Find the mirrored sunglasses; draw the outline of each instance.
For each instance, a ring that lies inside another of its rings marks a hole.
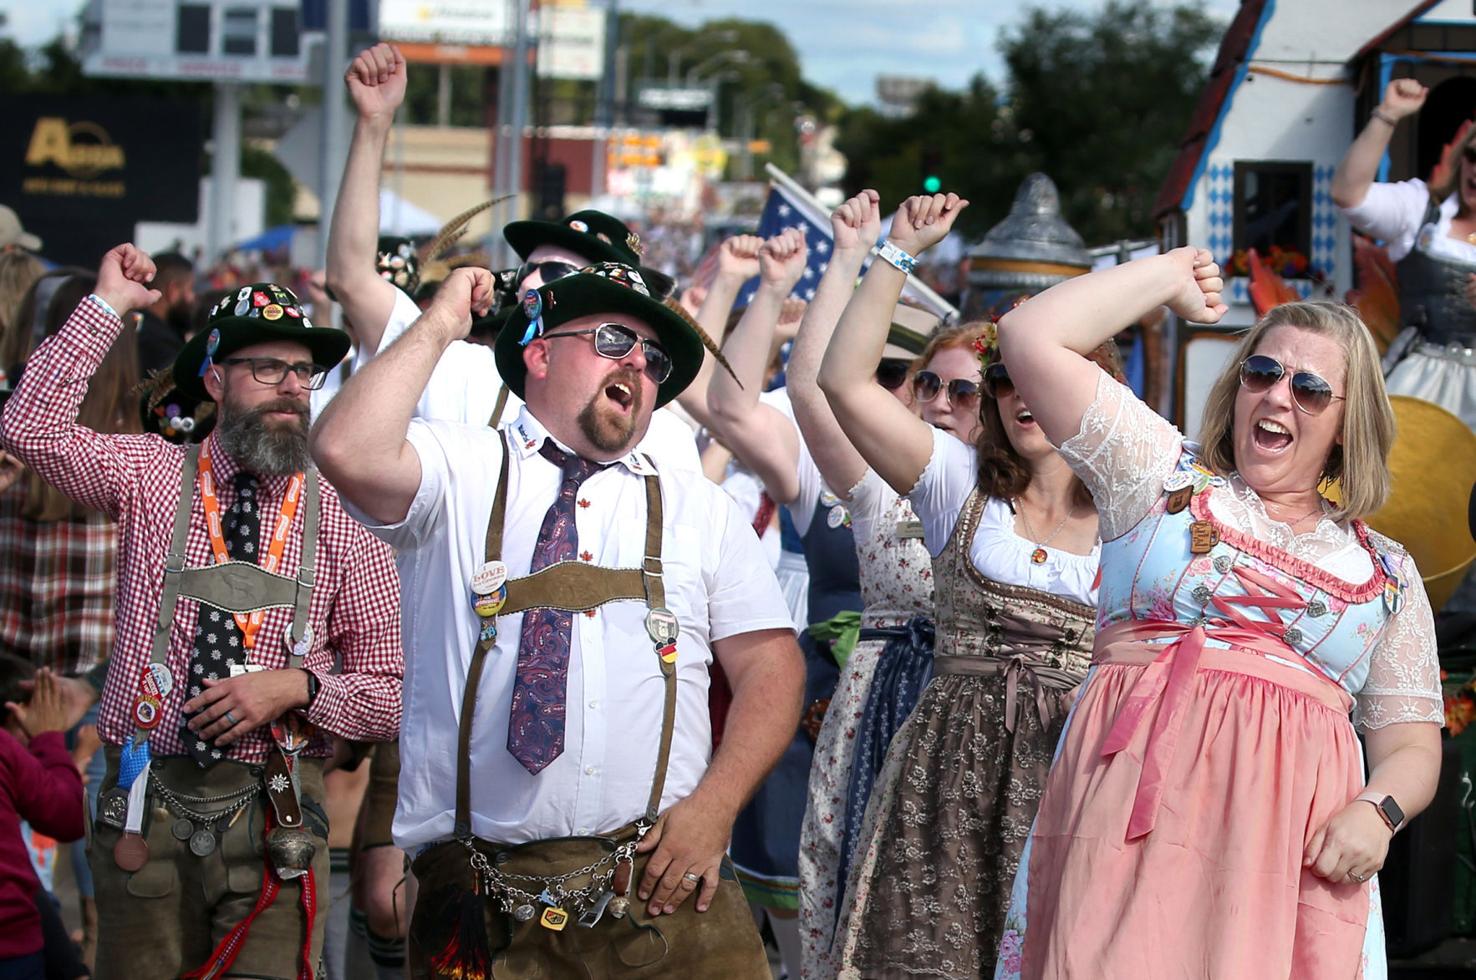
[[[1302,369],[1291,373],[1290,385],[1293,402],[1299,410],[1308,415],[1317,415],[1326,410],[1334,400],[1341,400],[1344,396],[1335,395],[1329,383],[1317,374]],[[1262,393],[1271,389],[1288,373],[1286,368],[1276,359],[1266,355],[1251,355],[1241,363],[1239,372],[1240,384],[1249,392]]]
[[[970,409],[976,407],[980,394],[980,384],[970,379],[958,378],[944,383],[939,375],[931,371],[920,371],[914,377],[913,386],[915,398],[919,401],[926,402],[931,401],[939,395],[940,391],[945,391],[950,405],[957,408]]]
[[[543,339],[584,336],[593,334],[595,352],[603,357],[618,360],[628,356],[639,341],[645,361],[644,374],[658,385],[664,383],[671,375],[674,367],[670,354],[655,340],[643,340],[627,327],[617,323],[603,323],[594,327],[578,330],[543,335]]]
[[[551,283],[580,271],[580,267],[561,260],[547,260],[540,262],[524,262],[516,271],[514,280],[521,292],[523,282],[535,272],[539,273],[543,284]]]

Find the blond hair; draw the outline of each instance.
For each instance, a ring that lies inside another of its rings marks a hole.
[[[1201,429],[1202,461],[1222,476],[1234,470],[1233,423],[1241,363],[1254,352],[1269,330],[1285,325],[1332,337],[1344,351],[1347,364],[1340,445],[1335,443],[1323,465],[1321,486],[1339,480],[1341,502],[1331,515],[1336,521],[1364,518],[1378,511],[1390,496],[1391,480],[1387,460],[1395,435],[1395,421],[1385,388],[1379,357],[1368,329],[1351,307],[1333,301],[1290,302],[1273,308],[1246,332],[1229,363],[1215,382],[1206,401]]]

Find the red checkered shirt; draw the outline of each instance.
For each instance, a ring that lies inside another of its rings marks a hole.
[[[64,674],[81,673],[105,659],[113,640],[117,534],[114,522],[99,514],[42,523],[22,514],[28,498],[25,479],[0,494],[0,586],[0,650]]]
[[[91,296],[82,302],[58,334],[44,342],[29,359],[22,381],[0,416],[0,438],[6,448],[66,495],[113,518],[119,528],[115,647],[99,710],[98,732],[104,742],[117,745],[134,733],[131,711],[140,676],[150,658],[174,516],[180,499],[184,449],[154,435],[104,435],[75,424],[88,382],[123,325],[116,315]],[[319,679],[320,689],[306,717],[323,730],[354,740],[388,740],[398,736],[403,667],[398,579],[390,548],[371,536],[344,511],[335,489],[321,481],[321,505],[314,588],[308,616],[314,639],[303,665]],[[176,680],[151,737],[155,755],[182,754],[178,732],[200,603],[181,596],[176,609],[166,663]],[[289,607],[267,610],[250,661],[273,669],[287,666],[285,635],[293,613]],[[199,495],[194,494],[185,558],[190,567],[206,566],[214,562]],[[238,464],[214,441],[210,449],[222,513],[231,507]],[[264,727],[230,746],[229,758],[250,764],[263,761],[272,743]],[[263,512],[277,514],[289,478],[261,477],[258,494]],[[303,509],[299,509],[282,558],[283,574],[294,574],[301,557]],[[317,739],[308,754],[327,754],[327,742]]]

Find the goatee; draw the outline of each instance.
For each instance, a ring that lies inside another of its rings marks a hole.
[[[223,449],[233,457],[241,468],[265,476],[289,475],[306,470],[310,464],[308,445],[309,411],[308,406],[289,399],[278,399],[253,409],[241,411],[223,410],[216,432]],[[267,424],[264,416],[276,412],[291,412],[297,415],[296,421],[283,425]]]
[[[590,399],[577,418],[581,430],[590,443],[603,452],[618,453],[628,449],[641,411],[644,390],[638,373],[625,369],[617,369],[605,378],[604,383]],[[615,384],[624,384],[630,393],[629,413],[623,415],[613,411],[603,411],[601,400],[607,396],[606,391]]]

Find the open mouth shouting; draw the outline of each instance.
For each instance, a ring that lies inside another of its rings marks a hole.
[[[1254,445],[1258,450],[1270,454],[1279,454],[1289,449],[1294,440],[1291,430],[1283,424],[1270,419],[1260,419],[1254,424],[1252,436]]]
[[[636,399],[635,389],[630,383],[623,381],[612,381],[604,387],[604,395],[624,414],[628,414],[633,410]]]
[[[1034,425],[1033,414],[1027,409],[1023,408],[1015,415],[1015,420],[1020,426]]]

